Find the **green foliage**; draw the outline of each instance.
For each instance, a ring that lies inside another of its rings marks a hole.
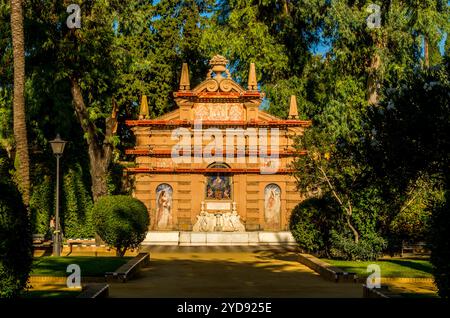
[[[443,298],[450,298],[450,244],[448,238],[448,234],[450,227],[450,219],[449,190],[447,189],[445,200],[435,203],[432,214],[432,225],[431,242],[430,242],[432,254],[431,255],[431,262],[433,265],[433,273],[438,290],[439,295]]]
[[[330,237],[331,239],[331,230],[339,225],[341,217],[339,212],[335,210],[330,198],[325,197],[323,198],[313,198],[306,200],[295,207],[291,214],[290,223],[290,230],[299,246],[302,250],[322,256],[329,255],[329,250],[331,246]]]
[[[386,247],[386,242],[378,233],[377,221],[379,217],[377,207],[369,207],[371,202],[367,201],[364,197],[359,197],[352,216],[352,220],[361,236],[356,243],[352,234],[346,226],[345,217],[342,213],[341,209],[330,195],[319,198],[311,198],[299,204],[292,212],[290,223],[290,229],[300,248],[308,252],[311,252],[322,257],[326,256],[349,260],[374,260],[378,258]]]
[[[43,234],[50,238],[51,236],[49,225],[51,216],[54,210],[54,200],[55,196],[54,187],[54,183],[53,179],[49,175],[44,175],[40,183],[33,186],[30,202],[31,220],[33,228],[33,233],[38,234]]]
[[[142,202],[129,196],[118,195],[116,196],[108,196],[100,198],[95,204],[93,210],[93,217],[95,230],[100,237],[108,244],[116,248],[119,256],[123,256],[128,248],[137,248],[144,239],[150,222],[147,209]]]
[[[10,1],[4,0],[0,0],[0,26],[0,146],[8,150],[10,149],[13,143],[12,118],[12,68],[13,66],[12,59],[11,26],[9,22],[10,18]]]
[[[390,224],[390,235],[399,242],[405,241],[412,241],[417,242],[422,241],[426,241],[431,231],[431,224],[432,206],[437,202],[442,201],[443,193],[444,195],[442,188],[431,178],[426,178],[422,177],[417,180],[415,185],[411,189],[411,193],[407,193],[408,199],[401,207],[399,213],[395,215]]]
[[[26,208],[23,203],[19,192],[15,184],[11,181],[9,176],[11,165],[4,150],[0,147],[0,298],[10,298],[15,297],[26,287],[32,261],[32,246],[31,229]]]
[[[13,66],[12,57],[12,41],[10,21],[10,1],[6,0],[0,0],[0,79],[0,147],[10,150],[13,143],[12,116],[12,70]]]
[[[320,14],[322,39],[330,45],[330,49],[323,59],[312,58],[303,69],[301,77],[300,102],[307,116],[313,120],[313,127],[297,139],[297,149],[308,150],[308,155],[298,158],[294,164],[300,192],[307,198],[329,196],[336,210],[341,212],[343,228],[336,226],[333,241],[335,254],[348,258],[374,258],[385,245],[378,237],[393,238],[405,229],[405,218],[395,216],[403,209],[403,217],[408,216],[408,224],[424,225],[421,232],[422,238],[426,231],[427,213],[424,209],[428,196],[422,200],[414,199],[417,192],[406,190],[411,184],[404,169],[398,169],[400,161],[410,161],[418,155],[403,151],[409,142],[401,139],[405,136],[413,136],[423,129],[429,129],[423,125],[422,118],[440,116],[439,122],[448,123],[448,113],[435,108],[430,114],[422,113],[414,125],[409,126],[412,131],[398,130],[398,118],[391,121],[383,115],[391,111],[391,106],[386,110],[387,101],[382,101],[384,107],[368,107],[368,81],[372,80],[387,87],[403,81],[407,87],[411,81],[411,74],[422,65],[423,36],[426,36],[429,44],[431,66],[440,62],[433,56],[436,44],[449,27],[448,6],[439,1],[427,1],[423,3],[394,1],[387,2],[375,1],[333,1],[325,3]],[[368,29],[366,22],[367,14],[366,9],[369,3],[381,4],[382,24],[381,29]],[[417,93],[425,83],[420,83],[414,93],[406,92],[405,116],[417,116],[410,106],[418,103],[413,99],[429,99],[426,91],[419,97]],[[390,148],[382,147],[383,152],[366,151],[379,143],[377,133],[387,128],[392,129],[388,138],[381,141],[392,144]],[[376,125],[369,128],[367,116],[373,112],[377,114]],[[393,167],[382,166],[387,158],[392,158]],[[404,181],[402,190],[393,185]],[[433,89],[441,86],[433,82]],[[378,66],[374,61],[377,56],[379,60]],[[411,200],[415,202],[411,205],[406,204]],[[429,190],[432,183],[426,183]],[[447,157],[440,153],[435,156]]]
[[[366,138],[370,152],[367,156],[367,161],[376,169],[378,176],[390,176],[393,187],[405,190],[413,182],[423,175],[434,174],[448,167],[448,156],[450,145],[447,133],[450,129],[450,97],[447,93],[450,89],[450,64],[448,60],[446,64],[430,69],[411,72],[408,78],[387,89],[385,98],[379,107],[371,109],[367,120],[371,126],[366,129]]]
[[[82,238],[93,237],[92,210],[93,204],[92,199],[83,179],[83,171],[80,165],[77,164],[73,167],[69,168],[63,178],[62,201],[61,205],[63,230],[65,237],[70,238]]]
[[[331,235],[332,248],[331,246],[330,254],[335,258],[354,261],[355,260],[375,260],[381,256],[383,251],[386,247],[386,241],[380,236],[375,233],[371,233],[363,237],[356,243],[350,235],[333,231],[332,230]]]
[[[213,16],[210,24],[206,27],[200,44],[205,56],[211,56],[215,54],[222,54],[230,60],[230,67],[236,80],[246,88],[249,66],[253,61],[256,65],[257,79],[262,89],[266,94],[269,112],[280,117],[287,116],[290,95],[297,95],[300,115],[305,116],[303,110],[309,106],[305,97],[305,79],[309,73],[305,68],[312,55],[310,51],[319,40],[319,32],[321,13],[326,5],[324,1],[318,0],[310,1],[298,0],[281,2],[273,0],[263,1],[223,0],[217,2],[218,9]]]
[[[427,184],[427,191],[420,194],[427,196],[417,202],[431,208],[431,220],[430,232],[432,251],[432,261],[436,274],[435,278],[441,295],[448,298],[449,292],[448,276],[443,273],[448,273],[448,247],[444,245],[447,240],[442,238],[448,233],[449,226],[447,218],[448,206],[439,204],[442,189],[447,193],[449,188],[450,146],[448,135],[450,120],[450,99],[449,61],[447,57],[443,64],[432,68],[410,72],[407,78],[386,90],[383,102],[369,113],[368,120],[369,125],[365,138],[368,144],[367,162],[372,166],[378,178],[386,181],[386,191],[383,197],[389,203],[398,201],[407,203],[411,198],[410,193],[413,193],[424,177]],[[399,212],[395,211],[394,216]]]
[[[124,195],[129,194],[131,193],[126,193],[126,190],[123,185],[124,171],[125,167],[123,165],[114,162],[111,165],[108,176],[108,194],[111,195],[118,195],[122,194]]]

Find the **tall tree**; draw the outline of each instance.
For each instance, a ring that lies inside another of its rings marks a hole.
[[[25,80],[25,59],[23,13],[22,0],[11,0],[11,27],[14,62],[14,83],[13,106],[15,147],[17,151],[16,155],[18,166],[16,167],[18,172],[20,189],[23,196],[24,203],[28,206],[30,198],[30,170],[28,145],[26,119],[25,100],[24,94]]]
[[[286,117],[288,113],[288,101],[290,95],[297,95],[299,112],[303,118],[311,105],[307,101],[305,96],[308,65],[312,57],[311,51],[319,41],[322,22],[322,12],[326,6],[325,2],[320,0],[308,1],[303,0],[283,1],[271,0],[267,1],[221,0],[213,17],[211,26],[205,29],[201,45],[206,55],[221,54],[227,57],[231,62],[230,68],[233,72],[233,76],[245,87],[250,63],[254,62],[256,66],[258,81],[262,90],[266,92],[268,111],[281,117]]]
[[[449,192],[450,158],[450,144],[447,132],[450,128],[450,97],[448,93],[450,89],[450,61],[447,57],[444,63],[435,67],[422,69],[418,67],[404,79],[386,91],[386,96],[379,106],[370,111],[367,121],[369,125],[366,137],[369,151],[365,158],[369,165],[373,167],[378,177],[387,181],[385,189],[387,194],[384,198],[389,202],[394,192],[404,193],[417,185],[417,181],[424,176],[430,179],[428,187],[432,189],[442,189],[445,195],[440,200],[429,197],[428,204],[432,211],[432,222],[430,231],[432,256],[431,261],[434,266],[434,274],[439,290],[440,296],[449,298],[450,294],[450,277],[448,273],[448,267],[450,256],[447,237],[450,225],[448,196]],[[399,211],[392,210],[394,215]]]
[[[204,15],[210,8],[211,1],[192,0],[162,1],[154,4],[137,0],[125,2],[114,0],[107,4],[103,2],[79,1],[81,9],[81,29],[68,29],[65,24],[67,16],[64,4],[51,1],[31,1],[28,9],[30,20],[30,27],[37,31],[30,40],[30,47],[40,49],[32,50],[28,60],[36,75],[48,82],[48,85],[32,85],[48,96],[49,87],[66,102],[69,95],[78,121],[83,132],[87,147],[92,184],[92,193],[94,201],[108,192],[107,181],[111,162],[121,156],[114,150],[120,139],[126,143],[131,137],[129,131],[117,123],[117,118],[132,117],[137,113],[139,97],[143,94],[149,95],[150,116],[158,116],[174,107],[171,97],[172,92],[176,89],[182,62],[186,61],[191,62],[192,82],[205,70],[205,60],[197,53],[197,49],[205,19]],[[60,84],[54,85],[55,78]],[[54,74],[50,78],[45,74]]]
[[[113,26],[119,13],[127,6],[114,0],[112,3],[80,1],[82,22],[81,29],[69,29],[65,24],[67,17],[66,8],[63,3],[55,3],[51,1],[31,1],[28,7],[30,27],[40,31],[34,33],[29,43],[30,47],[40,47],[40,50],[32,50],[28,60],[34,73],[44,81],[47,81],[47,85],[41,85],[37,82],[33,85],[35,89],[41,91],[43,95],[48,96],[50,89],[56,95],[61,97],[58,102],[61,107],[73,109],[84,136],[89,160],[89,169],[91,177],[91,189],[94,200],[108,193],[107,179],[114,146],[117,142],[115,135],[117,124],[116,120],[118,107],[114,99],[114,94],[117,89],[117,74],[127,65],[126,54],[122,61]],[[58,85],[51,84],[57,80]],[[57,112],[64,113],[60,110],[53,109]],[[74,119],[66,118],[66,122]],[[53,75],[48,77],[45,73]],[[71,127],[66,123],[65,127]],[[58,25],[53,22],[58,21]]]
[[[407,2],[401,1],[377,2],[381,7],[381,28],[369,28],[366,20],[370,13],[365,11],[372,1],[330,1],[325,8],[324,15],[323,36],[331,45],[325,59],[316,61],[310,65],[312,70],[306,78],[307,82],[306,87],[312,87],[306,98],[315,105],[315,111],[311,113],[314,124],[299,140],[299,147],[311,151],[308,156],[300,158],[296,163],[299,179],[299,189],[306,195],[311,195],[311,186],[321,190],[321,195],[325,194],[334,198],[336,206],[344,213],[349,231],[347,235],[356,243],[373,236],[370,232],[385,235],[393,218],[402,208],[411,191],[389,191],[390,178],[377,178],[375,169],[368,162],[370,158],[365,151],[365,143],[370,143],[372,139],[364,134],[373,128],[367,128],[365,116],[373,109],[369,105],[376,105],[383,100],[386,87],[408,78],[411,72],[422,65],[422,47],[419,39],[427,30],[430,37],[438,31],[430,28],[445,29],[446,25],[443,21],[446,11],[436,7],[436,0],[427,2],[427,15],[419,11],[419,17],[414,14],[415,1]],[[439,25],[422,25],[419,33],[419,22],[434,16]],[[390,196],[389,200],[384,201],[385,196]]]

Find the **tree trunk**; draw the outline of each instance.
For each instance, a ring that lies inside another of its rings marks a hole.
[[[23,15],[22,0],[11,0],[11,24],[14,64],[14,81],[13,104],[13,126],[16,149],[16,154],[18,162],[17,170],[19,174],[19,186],[22,193],[24,203],[28,207],[30,198],[30,177],[29,158],[27,136],[24,90],[25,78],[25,61],[24,40]]]
[[[284,0],[283,2],[284,14],[288,16],[289,14],[289,9],[288,4],[289,0]]]
[[[81,89],[76,78],[70,78],[71,86],[71,91],[74,107],[81,126],[87,138],[89,161],[90,159],[90,171],[92,187],[91,187],[94,203],[101,197],[107,194],[107,182],[108,170],[112,157],[113,146],[110,141],[110,139],[115,133],[117,129],[117,106],[113,100],[113,108],[111,117],[106,120],[105,136],[101,141],[97,132],[97,128],[94,123],[90,121],[87,108],[83,98]],[[105,244],[97,234],[95,235],[96,245]]]
[[[424,64],[426,68],[428,68],[430,64],[429,57],[429,42],[428,37],[424,36]]]
[[[101,197],[107,194],[107,181],[108,169],[111,162],[113,146],[110,141],[110,138],[115,134],[117,127],[116,119],[117,113],[117,108],[114,102],[113,107],[112,117],[106,120],[106,124],[105,137],[101,141],[97,132],[97,128],[93,122],[89,120],[88,111],[83,98],[81,89],[76,78],[71,78],[71,89],[72,97],[76,113],[82,128],[87,138],[89,161],[90,159],[90,169],[92,188],[91,187],[94,203]]]
[[[376,53],[372,58],[370,63],[368,79],[367,87],[368,93],[368,103],[371,105],[376,105],[378,102],[379,97],[378,94],[378,81],[377,72],[379,68],[381,65],[381,60],[380,55]]]
[[[91,163],[91,170],[92,188],[92,192],[94,203],[101,197],[107,194],[107,182],[108,168],[106,165],[105,161],[106,157],[101,159],[90,159]]]
[[[127,249],[128,248],[125,247],[121,248],[116,248],[116,256],[120,257],[124,257],[125,254]]]

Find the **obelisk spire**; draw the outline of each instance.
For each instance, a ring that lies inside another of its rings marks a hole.
[[[250,66],[248,80],[248,90],[251,91],[256,91],[258,90],[257,85],[256,74],[255,67],[255,63],[251,63]]]
[[[149,109],[148,105],[147,96],[146,95],[142,95],[141,102],[140,106],[139,119],[148,119],[149,117]]]
[[[288,118],[291,119],[298,119],[299,117],[298,115],[297,100],[295,95],[291,95],[290,100],[289,114]]]
[[[182,66],[182,70],[180,79],[179,90],[183,90],[182,91],[186,90],[190,90],[190,82],[189,75],[188,64],[187,63],[183,63]]]

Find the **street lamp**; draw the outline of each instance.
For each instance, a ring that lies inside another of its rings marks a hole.
[[[61,252],[61,238],[60,231],[59,208],[59,183],[60,171],[59,173],[60,167],[60,158],[62,155],[65,147],[66,141],[62,140],[59,134],[57,134],[56,138],[50,142],[52,149],[53,153],[56,157],[57,161],[56,182],[56,202],[55,225],[55,232],[53,246],[53,256],[60,256]]]

